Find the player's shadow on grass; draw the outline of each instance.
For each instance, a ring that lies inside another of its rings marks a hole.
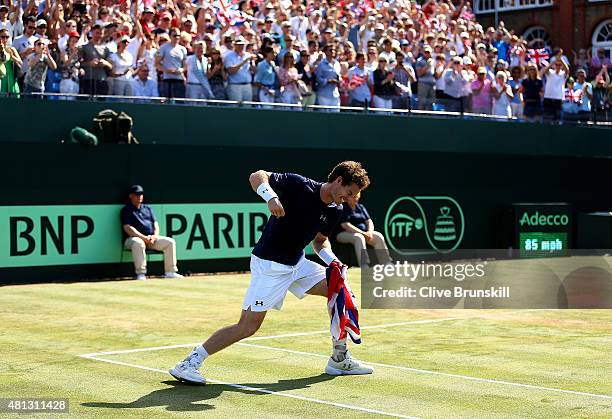
[[[134,401],[127,403],[89,402],[81,403],[84,407],[119,409],[131,409],[155,407],[165,407],[169,411],[202,411],[214,409],[214,405],[198,402],[215,399],[225,392],[235,392],[252,395],[266,395],[270,394],[221,384],[213,384],[209,383],[203,386],[197,386],[181,383],[177,381],[162,381],[168,387],[156,390]],[[274,383],[243,383],[237,385],[264,389],[276,392],[306,388],[314,384],[331,380],[336,377],[323,374],[315,376],[296,379],[280,380]]]

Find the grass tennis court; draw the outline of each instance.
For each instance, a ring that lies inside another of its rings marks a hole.
[[[202,369],[209,383],[202,387],[178,384],[165,371],[186,355],[190,346],[237,319],[249,278],[247,274],[190,277],[184,280],[115,281],[88,283],[27,285],[2,287],[0,295],[0,397],[69,397],[71,415],[86,417],[239,417],[356,417],[389,415],[407,417],[582,417],[597,418],[612,417],[612,312],[603,310],[529,311],[361,310],[363,345],[351,347],[354,356],[376,367],[372,376],[330,377],[322,374],[330,352],[329,322],[324,299],[312,296],[300,301],[289,295],[281,312],[270,312],[261,330],[255,336],[209,358]],[[349,279],[354,291],[359,294],[359,270],[351,270]]]

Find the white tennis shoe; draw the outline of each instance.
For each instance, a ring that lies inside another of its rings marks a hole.
[[[325,369],[326,374],[335,376],[342,375],[358,375],[373,374],[373,368],[363,365],[357,360],[351,357],[350,353],[347,350],[345,360],[337,362],[331,356]]]
[[[199,370],[193,362],[191,356],[184,360],[177,363],[175,367],[169,370],[170,375],[171,375],[178,380],[183,382],[187,382],[193,384],[206,384],[206,379],[202,375]]]
[[[164,278],[169,279],[183,279],[184,277],[184,276],[175,272],[166,272],[164,276]]]

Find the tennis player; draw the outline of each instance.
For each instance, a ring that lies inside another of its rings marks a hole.
[[[250,263],[251,281],[245,296],[240,319],[236,324],[219,329],[202,344],[197,346],[186,358],[168,372],[180,381],[203,384],[207,381],[199,371],[203,361],[209,356],[255,333],[261,326],[268,310],[273,309],[280,310],[288,290],[300,299],[308,294],[327,297],[325,267],[304,258],[304,248],[310,243],[317,254],[328,265],[338,259],[332,252],[328,237],[339,220],[342,212],[342,203],[368,186],[370,182],[367,173],[358,162],[344,161],[335,166],[329,175],[326,183],[320,183],[300,175],[291,173],[272,173],[260,170],[251,174],[249,180],[252,188],[267,204],[271,214],[260,239],[253,250]],[[371,374],[373,370],[353,359],[347,349],[346,339],[332,340],[333,350],[325,370],[329,375],[352,375]]]

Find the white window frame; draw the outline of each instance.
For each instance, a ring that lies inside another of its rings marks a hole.
[[[597,36],[602,29],[607,25],[612,23],[612,19],[607,19],[599,23],[592,34],[591,41],[593,46],[592,51],[593,56],[597,55],[597,50],[601,48],[608,50],[611,57],[612,57],[612,41],[600,42],[596,41]]]
[[[553,0],[474,0],[474,5],[473,10],[476,15],[480,14],[495,13],[497,4],[497,12],[502,12],[518,10],[522,10],[538,8],[549,7],[553,6]]]

